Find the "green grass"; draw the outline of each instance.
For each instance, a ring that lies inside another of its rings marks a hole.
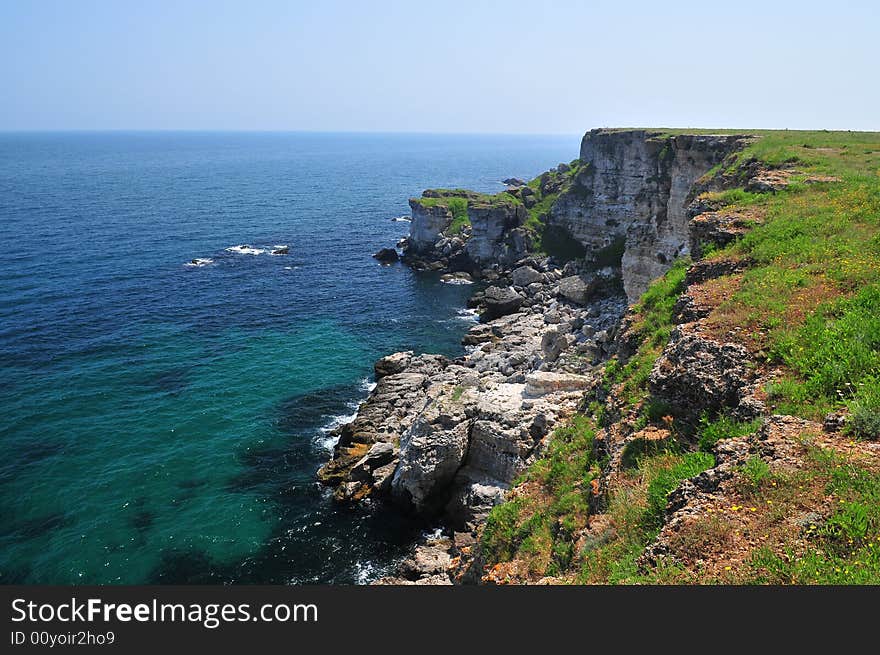
[[[447,205],[451,212],[453,217],[452,221],[445,232],[450,235],[459,234],[465,226],[470,225],[470,222],[467,209],[468,201],[462,198],[449,198]]]
[[[774,360],[784,363],[798,376],[777,389],[777,394],[789,401],[795,411],[813,415],[810,405],[820,408],[820,412],[841,402],[859,409],[859,416],[868,419],[871,412],[880,412],[880,323],[880,284],[873,284],[857,292],[855,296],[841,298],[823,305],[796,330],[780,332],[771,352]],[[858,431],[874,438],[880,437],[880,432],[869,427],[870,421],[862,420]]]
[[[468,210],[469,206],[497,206],[522,204],[518,198],[506,192],[493,195],[479,193],[462,189],[433,189],[425,192],[432,195],[411,199],[425,208],[438,207],[446,207],[452,215],[452,220],[444,232],[448,236],[460,234],[464,227],[471,225]]]
[[[826,493],[836,500],[829,516],[806,528],[804,536],[808,541],[807,549],[788,547],[779,552],[766,548],[756,549],[751,558],[745,581],[753,583],[788,584],[864,584],[877,585],[880,581],[880,473],[863,468],[828,451],[818,451],[814,456],[814,463],[806,475],[818,481],[824,481]]]
[[[740,180],[741,166],[757,159],[772,167],[794,168],[791,185],[776,193],[752,193],[739,188],[707,194],[710,202],[757,217],[751,230],[729,247],[709,249],[713,257],[745,261],[746,271],[722,280],[725,298],[706,323],[723,339],[742,338],[760,363],[776,371],[768,402],[770,411],[820,419],[827,411],[845,409],[851,413],[847,429],[853,438],[880,439],[880,134],[818,131],[748,131],[760,137],[712,171]],[[759,428],[759,422],[738,422],[723,413],[705,418],[696,426],[696,441],[677,442],[670,409],[653,402],[646,381],[672,330],[672,308],[683,290],[687,261],[678,261],[664,277],[654,282],[635,307],[632,325],[639,346],[627,362],[614,358],[606,364],[603,388],[611,403],[600,397],[589,406],[598,424],[608,426],[624,417],[638,429],[662,421],[674,434],[661,445],[632,453],[607,494],[606,514],[613,527],[613,538],[572,550],[579,527],[585,525],[591,506],[582,486],[601,465],[594,460],[592,438],[561,437],[524,477],[515,500],[492,510],[490,536],[483,539],[491,561],[527,561],[529,576],[560,575],[586,583],[633,583],[681,581],[684,571],[664,564],[649,572],[639,571],[638,558],[661,526],[670,491],[683,480],[713,465],[710,449],[720,440],[746,435]],[[834,504],[819,525],[808,530],[809,548],[803,548],[803,539],[783,538],[782,547],[755,547],[744,572],[730,572],[738,583],[878,583],[880,579],[880,474],[830,456],[814,470],[798,471],[789,485],[756,456],[738,470],[737,492],[767,514],[769,531],[791,529],[790,517],[821,506],[823,494],[831,494]],[[540,236],[557,195],[551,193],[530,210],[528,225]],[[707,520],[704,536],[719,537],[725,525],[716,518],[714,528]],[[663,133],[744,133],[737,130],[659,130]],[[697,452],[682,452],[680,443],[700,444]],[[807,181],[812,176],[833,176],[837,181]],[[810,507],[802,505],[807,492],[815,494]],[[539,190],[540,178],[528,184]]]
[[[533,190],[536,203],[528,211],[528,216],[524,226],[532,232],[536,251],[552,256],[563,262],[582,257],[586,254],[584,247],[560,227],[547,225],[547,221],[553,205],[561,195],[575,188],[574,181],[578,174],[583,171],[583,163],[574,159],[569,165],[569,170],[565,172],[548,171],[528,182],[527,186]],[[559,191],[545,194],[542,190],[542,182],[545,178],[560,186]]]
[[[637,335],[639,343],[637,351],[627,362],[623,363],[616,357],[611,359],[605,367],[605,384],[608,389],[619,384],[623,385],[619,395],[626,406],[632,406],[647,396],[646,384],[653,366],[669,339],[673,326],[672,318],[675,301],[684,289],[685,274],[689,263],[689,259],[684,258],[675,261],[669,271],[662,277],[652,283],[634,308],[635,319],[630,329]]]
[[[553,499],[547,504],[535,503],[533,499],[519,498],[497,506],[491,511],[481,537],[481,550],[489,563],[508,562],[516,556],[526,560],[533,570],[550,575],[558,574],[568,567],[574,554],[574,543],[576,531],[585,526],[593,490],[592,483],[599,473],[599,465],[593,457],[594,430],[591,421],[583,415],[575,415],[568,424],[555,430],[551,437],[545,455],[534,463],[520,478],[519,483],[529,483],[540,490],[540,497]]]
[[[647,508],[643,518],[649,538],[653,537],[654,532],[660,528],[667,503],[668,495],[684,480],[692,477],[714,466],[715,461],[713,456],[709,453],[701,452],[691,452],[683,454],[675,465],[658,471],[647,487]]]
[[[712,447],[720,440],[745,436],[755,432],[761,424],[761,418],[746,422],[739,422],[725,415],[719,416],[711,421],[706,413],[701,416],[697,432],[699,448],[704,451],[711,451]]]
[[[714,196],[735,208],[760,207],[765,222],[751,229],[741,240],[714,255],[745,259],[751,262],[737,291],[719,308],[718,321],[729,329],[735,326],[746,327],[773,364],[782,365],[787,373],[769,389],[777,411],[817,419],[832,410],[848,407],[856,419],[855,434],[877,439],[880,420],[880,248],[880,133],[779,131],[758,133],[762,137],[726,164],[732,170],[745,161],[755,158],[774,166],[793,165],[798,172],[788,189],[774,194],[753,194],[736,188]],[[807,176],[833,176],[840,181],[805,184]]]

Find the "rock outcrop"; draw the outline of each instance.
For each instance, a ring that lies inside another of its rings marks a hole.
[[[409,200],[413,215],[409,235],[404,244],[404,260],[419,269],[480,272],[504,270],[530,253],[537,243],[536,230],[543,230],[543,247],[550,252],[561,243],[571,256],[584,257],[593,270],[609,266],[618,270],[628,299],[633,303],[654,279],[664,273],[676,258],[690,254],[702,239],[728,235],[731,240],[742,232],[744,217],[723,216],[713,220],[702,220],[692,229],[688,228],[692,217],[706,208],[691,209],[697,195],[711,186],[700,178],[750,141],[751,137],[740,135],[667,134],[659,131],[631,129],[621,130],[596,129],[584,135],[575,168],[561,163],[528,185],[518,184],[495,196],[460,190],[426,190],[421,198]],[[457,216],[451,207],[456,203],[462,221],[466,212],[467,224],[454,234],[449,230]],[[528,218],[539,197],[550,203],[549,209]],[[755,170],[755,176],[765,175],[767,171]]]
[[[627,305],[618,287],[597,288],[573,302],[560,293],[559,282],[563,272],[551,260],[529,258],[512,267],[517,274],[501,273],[497,286],[477,295],[484,322],[475,325],[464,338],[468,352],[456,360],[401,351],[375,362],[376,387],[360,407],[354,421],[338,428],[333,457],[319,472],[319,480],[334,488],[336,498],[350,502],[372,497],[391,502],[406,511],[434,518],[455,534],[458,542],[475,540],[476,531],[495,504],[501,503],[510,484],[542,451],[546,438],[557,422],[575,411],[592,379],[593,358],[583,353],[600,353],[611,345],[608,337]],[[412,569],[394,579],[414,582]],[[455,540],[448,541],[448,549],[456,551]],[[415,580],[437,575],[433,571]],[[436,550],[437,543],[423,547]]]
[[[488,264],[498,264],[502,266],[509,266],[526,255],[532,247],[532,240],[528,231],[521,228],[528,215],[524,205],[511,201],[489,203],[483,202],[471,203],[468,207],[468,215],[472,230],[471,236],[465,248],[467,256],[476,267],[482,267]]]
[[[548,223],[563,228],[594,254],[613,251],[623,245],[620,263],[624,287],[630,302],[634,302],[646,289],[649,282],[663,274],[675,259],[690,253],[688,206],[702,188],[695,186],[698,180],[731,153],[743,147],[748,141],[748,137],[733,135],[667,135],[657,131],[641,130],[598,130],[589,131],[583,138],[580,153],[582,168],[572,188],[561,196],[553,206]]]

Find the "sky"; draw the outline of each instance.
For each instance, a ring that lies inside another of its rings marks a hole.
[[[0,0],[0,130],[261,130],[577,134],[594,127],[637,126],[880,130],[880,2],[812,1],[661,2],[548,0],[363,2],[332,0],[97,1]]]

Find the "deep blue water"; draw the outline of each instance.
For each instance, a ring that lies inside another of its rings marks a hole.
[[[0,449],[0,582],[54,583],[233,582],[262,583],[365,581],[382,572],[423,527],[389,512],[336,506],[313,476],[328,454],[327,426],[351,412],[366,394],[375,358],[399,349],[457,354],[469,320],[460,314],[470,288],[441,284],[434,275],[415,273],[400,265],[380,267],[370,254],[404,236],[408,224],[389,219],[409,212],[406,200],[432,185],[498,191],[505,176],[530,177],[577,154],[576,137],[225,133],[61,133],[0,135]],[[262,252],[282,243],[291,246],[287,256]],[[194,258],[213,260],[204,266],[186,266]],[[247,244],[254,254],[225,250]]]

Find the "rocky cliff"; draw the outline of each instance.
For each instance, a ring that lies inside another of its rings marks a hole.
[[[475,293],[470,304],[480,310],[480,322],[464,336],[465,354],[453,361],[436,355],[393,354],[376,362],[377,386],[351,423],[340,427],[333,456],[318,476],[345,503],[373,497],[435,521],[445,529],[445,538],[418,548],[394,581],[444,582],[473,580],[483,565],[475,545],[491,510],[506,499],[515,479],[546,454],[554,427],[565,424],[603,384],[605,362],[614,355],[621,362],[650,360],[633,356],[646,337],[633,327],[637,312],[622,320],[630,303],[658,276],[704,241],[718,245],[741,234],[741,220],[714,207],[700,191],[729,182],[711,169],[749,141],[743,136],[674,135],[638,130],[597,130],[585,135],[579,159],[493,197],[462,190],[430,190],[410,202],[413,212],[412,230],[404,246],[404,261],[417,268],[469,272],[491,286]],[[705,315],[699,284],[735,272],[738,262],[713,261],[694,264],[687,274],[687,290],[675,306],[676,326],[663,353],[641,375],[659,404],[686,422],[695,423],[703,413],[729,408],[737,420],[749,421],[765,410],[756,394],[760,381],[742,348],[712,338],[694,328]],[[594,447],[608,474],[618,468],[631,444],[642,440],[662,442],[669,436],[656,428],[648,436],[612,430]],[[605,480],[592,474],[576,482],[598,503]],[[563,243],[566,256],[528,252],[539,248],[559,251]],[[746,172],[755,180],[761,169]]]
[[[582,171],[577,176],[571,189],[562,195],[552,208],[547,224],[563,227],[589,251],[596,253],[622,244],[621,271],[625,292],[632,303],[647,289],[649,282],[663,274],[675,259],[690,254],[687,207],[702,187],[695,187],[697,181],[730,154],[744,146],[747,141],[746,137],[726,135],[667,135],[657,131],[637,130],[592,130],[583,137],[580,152]]]
[[[586,264],[618,267],[625,291],[631,303],[646,289],[649,282],[665,272],[675,259],[691,254],[688,207],[697,194],[709,188],[709,180],[700,180],[714,167],[750,141],[750,137],[734,135],[667,134],[660,131],[595,129],[583,136],[578,161],[561,165],[527,184],[513,187],[496,196],[456,191],[428,190],[423,198],[409,201],[413,210],[410,234],[403,247],[410,263],[426,268],[468,271],[475,274],[505,268],[536,249],[563,259],[572,258],[572,244],[575,256],[583,256]],[[456,235],[448,233],[454,219],[451,201],[460,201],[470,229]],[[570,242],[563,258],[558,242]]]

